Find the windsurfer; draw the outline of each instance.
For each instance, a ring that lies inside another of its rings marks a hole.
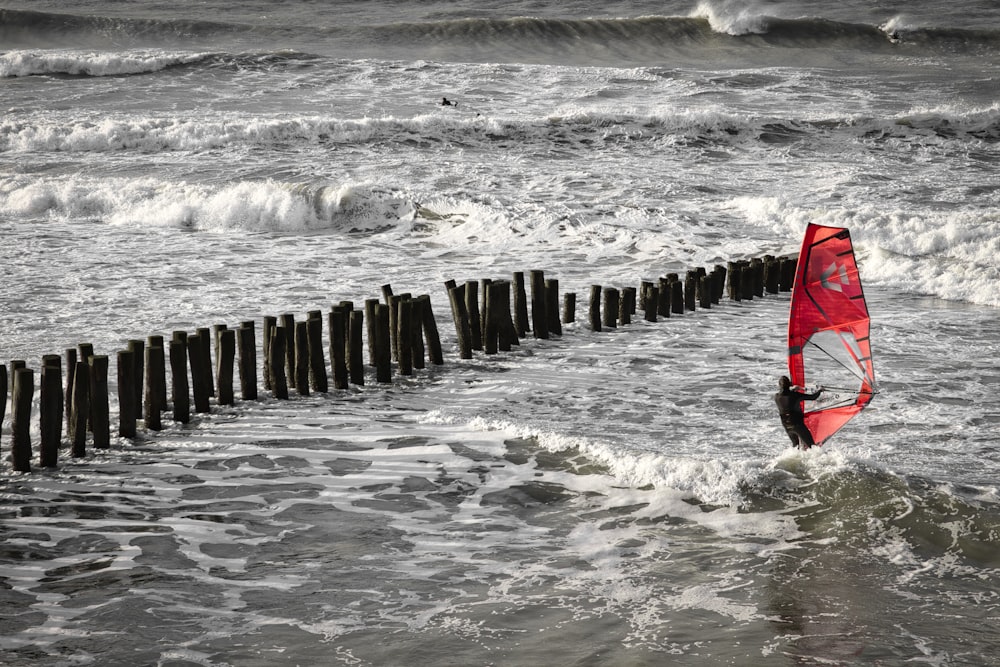
[[[816,392],[809,394],[792,387],[790,379],[786,376],[780,376],[779,381],[779,391],[774,397],[780,415],[781,421],[793,444],[802,449],[808,449],[815,444],[813,437],[804,422],[804,414],[802,403],[807,400],[816,400],[824,390],[821,386]]]

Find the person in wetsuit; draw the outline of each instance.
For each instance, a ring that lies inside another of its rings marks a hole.
[[[780,390],[774,397],[782,423],[794,446],[798,447],[804,450],[812,447],[815,443],[811,434],[805,424],[802,403],[807,400],[816,400],[823,391],[822,387],[812,394],[808,394],[792,387],[790,379],[786,376],[780,376],[779,381]]]

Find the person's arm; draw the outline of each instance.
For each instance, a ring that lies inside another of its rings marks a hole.
[[[819,387],[816,392],[811,394],[807,394],[803,393],[803,398],[810,401],[815,400],[821,395],[824,390],[824,387]]]

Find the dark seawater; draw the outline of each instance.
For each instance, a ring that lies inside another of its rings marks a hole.
[[[252,319],[308,311],[380,296],[381,286],[431,296],[447,362],[392,381],[304,397],[241,402],[166,428],[74,460],[64,448],[58,468],[12,471],[9,403],[0,435],[0,665],[1000,665],[1000,490],[998,319],[1000,268],[1000,9],[993,2],[513,2],[499,9],[469,2],[42,2],[0,2],[0,358],[39,367],[41,357],[87,342],[111,358],[130,339]],[[742,258],[794,252],[808,222],[851,228],[869,306],[879,394],[867,410],[818,451],[792,451],[773,411],[774,379],[785,370],[786,293],[594,333],[585,322],[590,285],[619,286]],[[578,297],[576,321],[551,341],[527,337],[512,351],[460,361],[443,282],[503,278],[537,268]]]

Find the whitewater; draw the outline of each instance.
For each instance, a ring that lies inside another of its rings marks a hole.
[[[13,472],[9,401],[0,432],[0,661],[5,665],[904,665],[1000,665],[1000,485],[998,329],[1000,322],[1000,8],[979,1],[900,3],[822,0],[510,3],[499,9],[466,0],[420,2],[89,2],[0,2],[0,359],[40,368],[41,358],[87,342],[111,358],[132,339],[208,327],[309,311],[381,296],[381,288],[430,296],[445,349],[445,365],[325,394],[241,402],[166,428],[75,459],[64,448],[57,468]],[[871,340],[880,392],[864,412],[821,448],[803,453],[790,448],[771,399],[786,364],[787,292],[596,332],[585,321],[591,285],[622,287],[732,260],[795,253],[808,223],[850,228],[872,319]],[[577,297],[577,319],[548,341],[527,336],[511,352],[460,360],[444,281],[500,279],[537,269]]]

